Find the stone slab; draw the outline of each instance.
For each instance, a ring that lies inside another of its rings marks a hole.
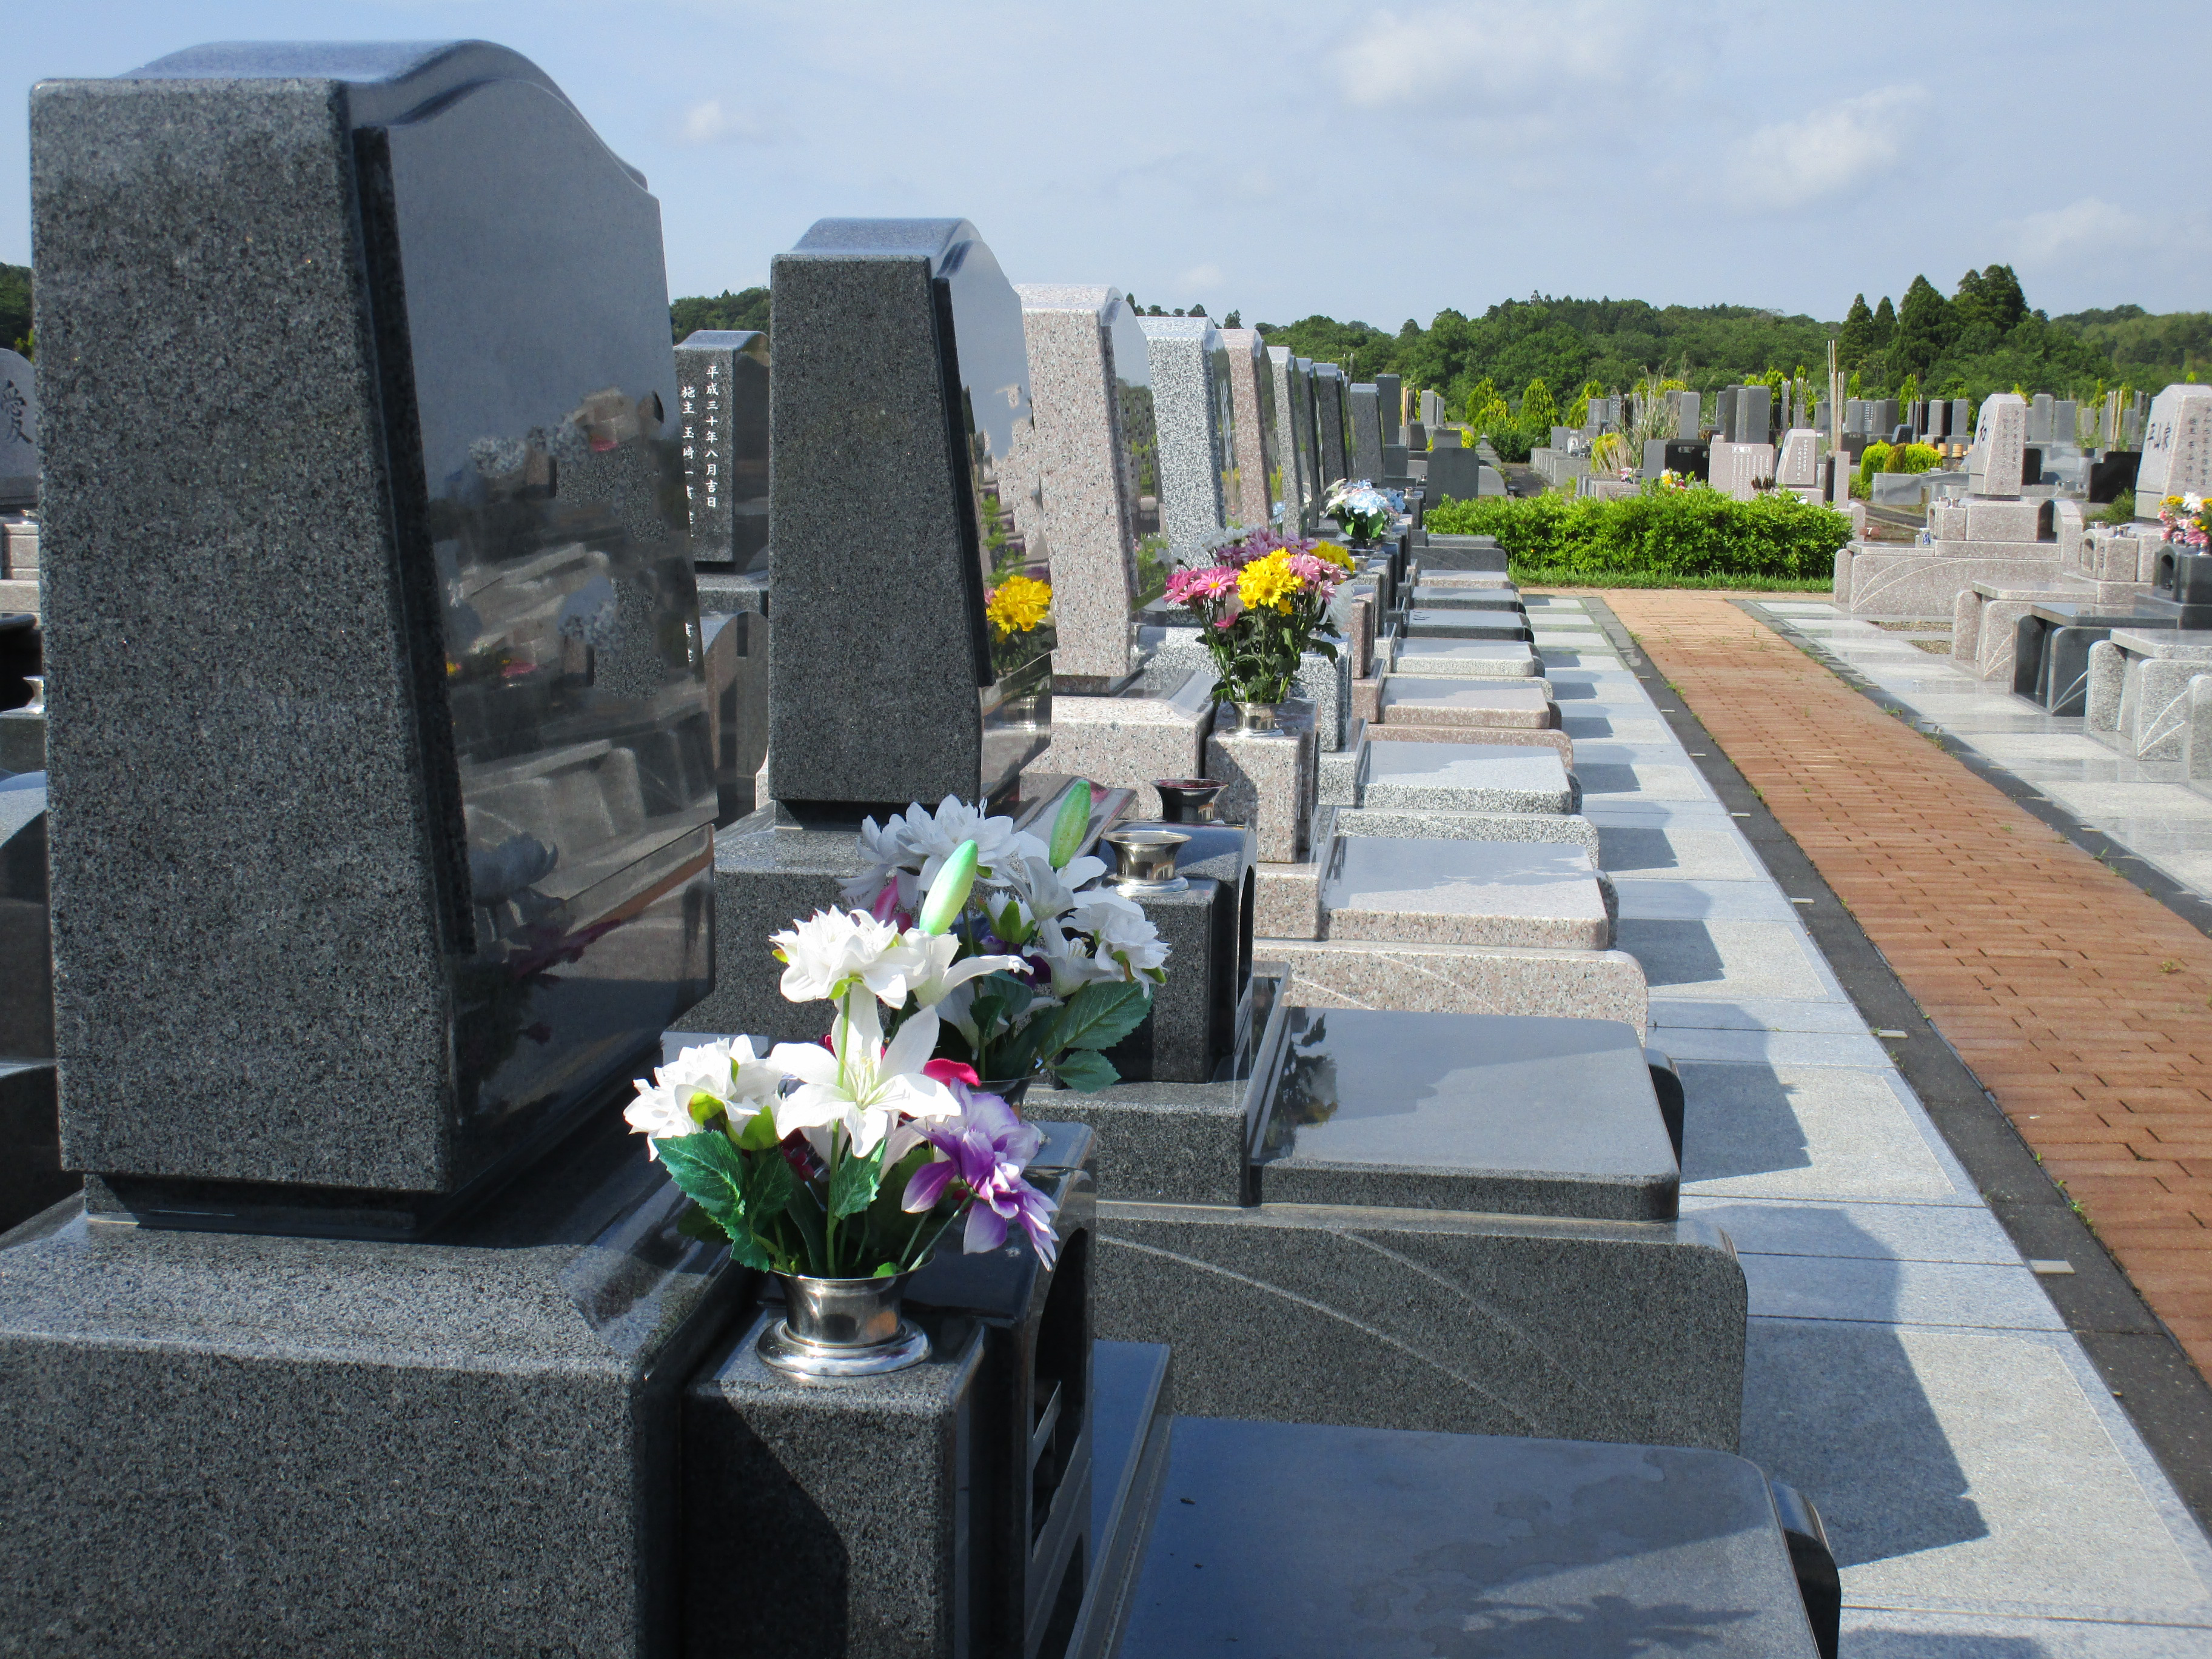
[[[1285,1062],[1265,1106],[1255,1155],[1261,1195],[1268,1202],[1335,1203],[1631,1220],[1669,1220],[1676,1215],[1678,1171],[1639,1036],[1628,1026],[1603,1020],[1288,1008]]]
[[[1390,665],[1394,672],[1425,677],[1452,676],[1482,678],[1531,679],[1544,676],[1544,663],[1525,645],[1500,642],[1402,639],[1394,641]]]
[[[1559,757],[1563,766],[1571,769],[1574,757],[1573,739],[1562,730],[1510,726],[1492,727],[1468,725],[1430,725],[1412,723],[1369,727],[1369,737],[1375,742],[1406,742],[1438,744],[1486,744],[1549,750]]]
[[[1366,750],[1358,805],[1379,809],[1495,812],[1517,811],[1564,813],[1573,809],[1573,787],[1560,757],[1545,748],[1472,742],[1435,743],[1400,740],[1370,744]]]
[[[1607,951],[1333,940],[1260,939],[1254,948],[1263,957],[1283,963],[1291,975],[1296,998],[1306,1006],[1456,1012],[1530,1014],[1621,1020],[1643,1031],[1648,1024],[1648,991],[1643,968],[1634,957],[1619,949]]]
[[[1462,677],[1424,678],[1412,673],[1393,672],[1383,684],[1381,700],[1382,724],[1392,724],[1394,711],[1399,722],[1430,725],[1508,726],[1541,729],[1559,726],[1559,711],[1547,686],[1521,682],[1472,682]]]
[[[1352,835],[1336,837],[1322,884],[1323,927],[1328,939],[1606,950],[1612,943],[1612,924],[1594,864],[1587,852],[1564,843],[1500,842]]]
[[[1215,805],[1223,821],[1249,824],[1257,835],[1257,857],[1265,862],[1297,863],[1308,852],[1310,814],[1317,785],[1314,734],[1310,732],[1251,734],[1217,731],[1206,739],[1205,775],[1224,784]]]
[[[1410,590],[1407,603],[1416,610],[1489,611],[1519,616],[1526,615],[1517,591],[1500,584],[1463,580],[1416,583]]]
[[[1763,1474],[1747,1462],[1711,1453],[1185,1419],[1177,1421],[1157,1523],[1121,1651],[1130,1659],[1164,1659],[1249,1649],[1270,1654],[1393,1655],[1433,1651],[1440,1629],[1476,1651],[1510,1652],[1532,1631],[1573,1632],[1574,1652],[1700,1655],[1713,1659],[1808,1659],[1816,1651]]]
[[[1595,858],[1601,844],[1599,830],[1586,817],[1572,814],[1504,812],[1449,812],[1428,810],[1389,810],[1364,807],[1338,811],[1331,823],[1337,836],[1367,836],[1567,844],[1582,847]]]
[[[1029,769],[1087,778],[1095,783],[1134,789],[1132,816],[1158,817],[1163,810],[1154,780],[1203,775],[1204,743],[1213,717],[1209,675],[1193,674],[1182,690],[1167,698],[1054,696],[1051,744]]]
[[[2018,557],[1993,557],[1986,544],[1966,557],[1937,551],[1861,550],[1838,562],[1847,575],[1848,588],[1838,588],[1838,604],[1856,614],[1949,617],[1960,592],[1977,581],[1999,582],[2015,586],[2050,583],[2060,572],[2054,549],[2043,544],[2025,544]]]
[[[1320,939],[1322,931],[1321,865],[1315,863],[1290,864],[1261,862],[1254,865],[1253,927],[1259,936],[1306,939]]]
[[[1685,1190],[1704,1195],[1929,1204],[1972,1203],[1975,1188],[1933,1142],[1923,1116],[1907,1102],[1895,1071],[1784,1064],[1720,1064],[1686,1061],[1680,1065],[1686,1095],[1684,1171]]]
[[[1414,641],[1440,640],[1510,642],[1526,642],[1532,635],[1526,621],[1516,612],[1465,610],[1413,609],[1406,612],[1402,634],[1405,639]]]

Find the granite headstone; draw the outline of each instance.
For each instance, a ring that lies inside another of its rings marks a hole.
[[[2167,495],[2212,493],[2212,386],[2191,383],[2168,386],[2152,400],[2135,483],[2138,518],[2154,517],[2159,502]]]
[[[1378,390],[1373,383],[1354,383],[1346,388],[1346,405],[1351,431],[1351,476],[1371,483],[1379,483],[1382,476],[1382,434]]]
[[[777,371],[771,383],[773,590],[769,768],[772,799],[799,817],[842,823],[953,794],[968,800],[1000,796],[1048,742],[1051,628],[1031,614],[1000,627],[987,614],[988,594],[1012,580],[1050,576],[1035,484],[1030,378],[1020,301],[974,225],[963,219],[821,220],[771,266]]]
[[[769,565],[769,361],[767,335],[750,331],[696,331],[677,346],[679,439],[694,559],[698,566],[720,572],[765,573]]]
[[[34,373],[30,362],[11,349],[0,349],[0,509],[20,508],[36,505],[40,473],[40,409]]]
[[[2015,497],[2021,492],[2027,407],[2024,398],[2014,393],[1996,393],[1984,402],[1967,461],[1971,493],[1978,495]]]
[[[1146,317],[1138,319],[1147,342],[1158,433],[1162,521],[1173,559],[1191,560],[1220,542],[1225,527],[1243,522],[1240,447],[1226,348],[1219,331],[1205,318]]]
[[[1231,329],[1222,331],[1232,397],[1235,430],[1240,447],[1241,520],[1247,527],[1272,526],[1280,515],[1286,498],[1281,452],[1278,447],[1273,375],[1261,335],[1255,330]]]
[[[1334,363],[1317,364],[1315,372],[1316,403],[1321,477],[1324,497],[1330,488],[1350,478],[1352,465],[1348,440],[1347,380],[1341,368]]]

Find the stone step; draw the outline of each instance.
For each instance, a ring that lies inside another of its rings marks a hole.
[[[1269,937],[1255,939],[1255,959],[1279,963],[1293,975],[1296,999],[1303,1005],[1435,1012],[1523,1014],[1623,1020],[1644,1034],[1649,1020],[1647,981],[1639,962],[1624,951],[1336,939],[1313,940]]]
[[[1527,727],[1401,724],[1366,726],[1366,738],[1377,742],[1470,743],[1546,748],[1559,755],[1564,766],[1573,766],[1573,742],[1564,731]]]
[[[1471,683],[1464,677],[1424,677],[1413,673],[1393,672],[1382,684],[1377,699],[1382,724],[1413,723],[1431,726],[1509,726],[1538,729],[1558,727],[1559,712],[1547,684]]]
[[[1428,583],[1425,581],[1410,588],[1407,603],[1418,609],[1455,611],[1502,611],[1521,614],[1525,611],[1516,590],[1492,586]]]
[[[1527,642],[1533,638],[1528,625],[1516,613],[1413,608],[1407,611],[1404,635],[1409,641],[1429,640],[1514,641]]]
[[[1421,676],[1500,679],[1535,679],[1543,676],[1543,662],[1527,644],[1436,639],[1405,639],[1392,641],[1389,665],[1392,672]],[[1380,661],[1383,653],[1378,641],[1377,656]]]
[[[1161,1659],[1197,1653],[1371,1655],[1439,1651],[1697,1654],[1714,1659],[1812,1659],[1820,1650],[1769,1482],[1759,1468],[1727,1451],[1182,1417],[1176,1419],[1150,1550],[1131,1598],[1121,1659]],[[1834,1634],[1834,1613],[1824,1606],[1823,1632]]]
[[[1574,811],[1577,790],[1559,756],[1547,748],[1474,742],[1442,743],[1401,740],[1367,744],[1358,777],[1358,805],[1455,811],[1569,813]]]
[[[1614,902],[1589,851],[1565,842],[1493,842],[1355,835],[1336,836],[1321,880],[1321,926],[1326,940],[1518,946],[1604,951],[1613,944]]]

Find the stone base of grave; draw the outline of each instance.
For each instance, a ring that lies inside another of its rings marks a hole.
[[[1461,678],[1514,681],[1540,680],[1544,677],[1543,659],[1527,644],[1508,642],[1394,639],[1390,666],[1393,677]]]
[[[1548,1015],[1622,1020],[1642,1032],[1648,1030],[1648,986],[1638,959],[1622,951],[1261,938],[1255,941],[1255,956],[1284,963],[1292,974],[1297,999],[1308,1006],[1449,1012]]]
[[[1169,698],[1054,696],[1052,745],[1029,769],[1086,778],[1096,783],[1135,789],[1133,816],[1155,817],[1163,809],[1153,780],[1202,775],[1205,739],[1213,716],[1210,674],[1193,674],[1180,690]]]
[[[1838,554],[1835,599],[1839,607],[1852,614],[1951,617],[1960,594],[1978,581],[2018,588],[2050,584],[2060,569],[2053,544],[1953,544],[1977,549],[1972,555],[1947,551],[1940,547],[1903,549],[1848,546]]]
[[[1599,830],[1589,819],[1578,814],[1506,812],[1456,812],[1426,810],[1361,807],[1338,810],[1324,827],[1328,833],[1340,837],[1358,836],[1573,845],[1582,847],[1595,859],[1600,847]]]
[[[1292,865],[1306,856],[1311,808],[1317,784],[1314,735],[1310,731],[1246,733],[1215,731],[1206,742],[1206,776],[1221,781],[1224,786],[1215,803],[1219,817],[1227,822],[1249,824],[1255,830],[1259,860]]]
[[[46,717],[43,709],[0,710],[0,772],[18,773],[45,770],[46,763]]]
[[[1523,812],[1565,814],[1579,810],[1579,791],[1562,757],[1547,746],[1487,744],[1464,735],[1455,741],[1426,742],[1402,738],[1369,745],[1358,776],[1358,805],[1370,808],[1487,813]]]
[[[1320,897],[1322,938],[1387,945],[1425,944],[1608,951],[1619,905],[1610,882],[1597,871],[1592,854],[1574,843],[1355,835],[1336,838],[1323,872]]]
[[[2182,755],[2185,784],[2201,794],[2212,795],[2212,671],[2205,675],[2192,677],[2188,684],[2188,702]]]
[[[677,1612],[678,1387],[725,1320],[747,1276],[726,1268],[726,1252],[675,1232],[684,1200],[611,1109],[600,1121],[438,1244],[169,1231],[88,1218],[74,1204],[48,1212],[0,1244],[0,1437],[9,1448],[0,1543],[0,1626],[31,1650],[57,1653],[671,1653]]]
[[[1383,690],[1386,682],[1381,675],[1355,680],[1352,684],[1352,713],[1355,717],[1370,723],[1381,720]]]
[[[1980,678],[2010,679],[2014,668],[2014,637],[2020,618],[2035,605],[2061,599],[2062,592],[2055,584],[2024,586],[1978,580],[1961,591],[1954,602],[1952,618],[1953,637],[1949,656],[1954,665]]]
[[[0,580],[0,613],[9,612],[40,614],[40,583],[35,575],[30,578]]]
[[[1333,1205],[1203,1206],[1110,1201],[1099,1206],[1096,1320],[1102,1338],[1168,1343],[1175,1353],[1178,1407],[1194,1415],[1422,1431],[1641,1443],[1734,1451],[1739,1437],[1747,1297],[1743,1274],[1728,1237],[1708,1223],[1582,1221]]]
[[[1777,1512],[1805,1514],[1787,1487],[1773,1492],[1758,1467],[1723,1452],[1181,1418],[1175,1426],[1164,1488],[1184,1501],[1163,1504],[1145,1568],[1134,1583],[1121,1659],[1176,1659],[1193,1652],[1377,1654],[1431,1651],[1437,1632],[1491,1633],[1508,1653],[1536,1632],[1528,1652],[1696,1653],[1711,1659],[1807,1659],[1833,1650],[1838,1606],[1832,1557],[1820,1547],[1820,1591],[1801,1585],[1794,1557],[1818,1540],[1787,1532]],[[1554,1644],[1567,1632],[1585,1632],[1596,1644],[1578,1649]],[[1363,1595],[1376,1585],[1401,1587],[1401,1594]],[[1449,1571],[1407,1565],[1449,1560]],[[1808,1620],[1818,1601],[1820,1640]]]
[[[14,1061],[0,1060],[0,1231],[4,1231],[82,1189],[82,1177],[62,1169],[59,1153],[55,1066],[52,1060]]]
[[[1444,640],[1527,643],[1534,638],[1528,624],[1517,612],[1475,611],[1416,609],[1407,611],[1404,635],[1407,640]]]
[[[1255,866],[1254,927],[1255,937],[1312,939],[1322,936],[1322,920],[1321,905],[1322,866],[1316,862],[1294,864],[1258,864]]]
[[[1137,1377],[1138,1398],[1115,1401],[1122,1415],[1143,1414],[1101,1442],[1089,1322],[1093,1182],[1083,1167],[1091,1135],[1077,1125],[1043,1124],[1051,1137],[1030,1177],[1058,1202],[1059,1263],[1049,1272],[1023,1246],[974,1257],[943,1251],[909,1281],[904,1315],[931,1340],[929,1358],[899,1373],[824,1383],[784,1376],[759,1357],[759,1339],[784,1316],[781,1299],[766,1300],[709,1353],[684,1392],[684,1623],[690,1652],[714,1648],[764,1654],[961,1651],[953,1634],[967,1632],[976,1652],[1039,1652],[1045,1628],[1080,1605],[1097,1582],[1085,1568],[1115,1550],[1117,1531],[1142,1526],[1141,1515],[1110,1502],[1133,1483],[1164,1391],[1165,1356],[1155,1351]]]
[[[2181,761],[2191,718],[2192,679],[2212,672],[2212,631],[2132,631],[2116,629],[2109,639],[2089,647],[2085,730],[2087,735],[2130,757],[2145,761]]]
[[[1547,749],[1558,755],[1563,766],[1573,766],[1573,740],[1561,730],[1506,726],[1487,726],[1467,725],[1431,725],[1415,722],[1391,722],[1370,726],[1367,735],[1371,742],[1491,744]]]

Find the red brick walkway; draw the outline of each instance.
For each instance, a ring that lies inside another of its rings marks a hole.
[[[1844,902],[1922,1008],[1976,1073],[2203,1371],[2212,1376],[2212,940],[2038,820],[1718,593],[1610,590],[1607,603]]]

